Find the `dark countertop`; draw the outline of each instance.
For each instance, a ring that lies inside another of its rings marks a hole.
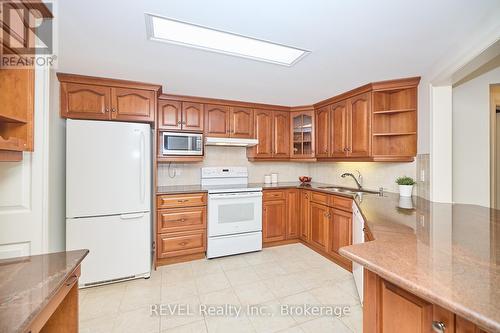
[[[500,332],[500,212],[495,210],[473,205],[434,203],[417,197],[409,198],[400,198],[398,194],[386,192],[383,197],[373,194],[367,194],[355,200],[371,233],[375,240],[342,248],[339,252],[346,257],[361,264],[385,279],[433,303],[442,306],[492,332]],[[349,194],[334,192],[320,187],[333,185],[316,183],[305,185],[298,182],[283,182],[275,184],[251,183],[248,187],[260,187],[267,189],[303,188],[338,195],[353,197]],[[203,191],[201,186],[174,187],[158,188],[164,193]]]
[[[88,250],[78,250],[74,251],[62,252],[0,260],[0,332],[24,332],[57,292],[62,284],[88,254]]]

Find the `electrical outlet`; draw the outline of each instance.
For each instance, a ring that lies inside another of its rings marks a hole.
[[[424,182],[425,180],[425,169],[421,169],[420,174],[420,181]]]
[[[421,227],[425,227],[425,217],[424,215],[420,215],[420,223]]]

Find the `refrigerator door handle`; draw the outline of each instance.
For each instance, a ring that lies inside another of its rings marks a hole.
[[[144,213],[133,213],[129,214],[122,214],[120,215],[120,219],[125,220],[132,219],[136,219],[141,218],[146,214]]]
[[[140,137],[141,143],[141,148],[140,146],[141,151],[140,153],[141,159],[140,164],[141,162],[140,171],[141,175],[140,176],[140,195],[141,203],[144,203],[145,197],[145,185],[146,187],[145,178],[145,165],[146,161],[145,154],[145,135],[143,131],[141,131],[141,139]]]

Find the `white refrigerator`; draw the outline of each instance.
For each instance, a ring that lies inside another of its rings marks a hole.
[[[82,263],[79,283],[81,287],[113,282],[120,280],[150,276],[152,247],[151,196],[151,146],[151,130],[148,124],[99,121],[76,120],[68,119],[66,133],[66,250],[89,249],[89,254]]]

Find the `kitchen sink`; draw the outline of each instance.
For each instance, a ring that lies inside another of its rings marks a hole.
[[[379,194],[379,192],[378,191],[374,191],[361,189],[342,187],[336,186],[319,186],[318,188],[332,191],[333,192],[337,192],[349,194]]]

